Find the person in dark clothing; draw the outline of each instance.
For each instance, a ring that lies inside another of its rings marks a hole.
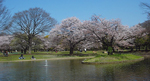
[[[24,59],[23,54],[20,54],[22,55],[18,58],[20,59]]]
[[[4,56],[6,56],[5,50],[3,53]]]
[[[6,56],[8,56],[8,52],[6,50]]]
[[[34,56],[32,54],[32,59],[34,59]]]
[[[8,56],[8,52],[6,50],[5,52],[4,50],[3,55],[7,57]]]
[[[36,59],[32,54],[32,58],[30,59]]]

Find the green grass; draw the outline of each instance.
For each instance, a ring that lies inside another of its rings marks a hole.
[[[8,53],[11,54],[23,54],[20,52],[11,52],[13,53]]]
[[[24,55],[22,56],[26,58],[24,59],[19,59],[20,55],[9,55],[8,57],[0,56],[0,61],[20,61],[27,60],[31,60],[32,55]],[[43,59],[47,59],[56,58],[56,55],[34,55],[34,57],[38,60]]]
[[[57,52],[51,51],[46,51],[40,52],[42,51],[34,52],[32,50],[31,54],[68,54],[68,51],[62,51],[55,53]],[[27,51],[27,53],[28,53],[28,52]]]
[[[84,60],[84,62],[101,62],[102,63],[113,62],[126,61],[139,59],[144,57],[134,55],[132,54],[120,54],[122,55],[118,54],[113,54],[115,55],[99,55],[93,58]]]
[[[33,52],[32,50],[32,55],[28,54],[24,54],[25,59],[17,59],[20,57],[21,53],[19,52],[17,52],[9,53],[9,56],[8,57],[4,57],[2,53],[0,53],[0,61],[16,61],[20,60],[18,61],[25,60],[31,60],[31,56],[34,55],[34,56],[37,60],[40,59],[45,59],[60,58],[65,58],[76,57],[74,58],[78,57],[76,58],[83,57],[89,57],[87,56],[55,56],[58,54],[69,54],[69,51],[58,51],[57,53],[53,51],[46,52],[42,52],[38,51],[39,52]],[[111,62],[122,61],[133,60],[141,58],[143,58],[143,57],[130,54],[120,54],[122,55],[117,54],[111,55],[107,55],[107,53],[101,53],[104,51],[102,50],[98,51],[90,51],[84,52],[74,51],[74,54],[97,54],[97,56],[91,59],[88,59],[83,62]]]
[[[36,52],[32,51],[31,54],[41,54],[39,55],[44,54],[49,54],[47,55],[54,54],[69,54],[69,51],[58,51],[57,53],[54,51],[40,51]],[[88,51],[86,52],[82,51],[84,52],[74,51],[74,54],[92,54],[103,53],[101,51],[97,51],[97,53],[93,53],[93,51]],[[13,52],[8,54],[11,54],[9,55],[16,54],[23,54],[20,52]],[[26,53],[28,54],[28,50]],[[1,52],[0,54],[2,54]]]
[[[37,59],[35,60],[44,60],[57,59],[71,59],[69,58],[73,59],[72,58],[76,59],[81,58],[87,58],[91,56],[81,56],[83,57],[77,56],[64,56],[50,55],[44,55],[36,54],[33,56]],[[21,54],[14,55],[12,54],[7,57],[6,57],[1,54],[0,57],[0,62],[4,62],[17,61],[31,61],[32,59],[31,58],[33,54],[32,55],[26,54],[23,55],[24,58],[25,56],[25,59],[19,59],[20,55]]]
[[[32,51],[31,54],[69,54],[69,51],[58,51],[57,53],[54,51],[45,51],[41,52],[41,51],[36,52]],[[74,54],[102,54],[103,51],[101,50],[99,51],[93,51],[95,52],[91,51],[89,51],[83,52],[85,51],[80,52],[78,51],[74,51]],[[27,51],[27,53],[28,53],[28,52]]]
[[[71,58],[69,57],[74,58],[78,58],[82,57],[80,58],[84,57],[82,58],[87,57],[89,56],[57,56],[57,54],[69,54],[69,51],[58,51],[57,53],[53,51],[39,52],[41,51],[35,52],[32,51],[31,53],[33,54],[29,55],[31,54],[24,54],[22,55],[26,58],[24,59],[19,59],[19,58],[21,54],[21,52],[17,52],[9,53],[9,56],[8,57],[4,57],[2,53],[0,53],[0,61],[18,61],[27,60],[31,60],[32,55],[34,55],[34,56],[37,60],[44,59],[60,58]],[[85,51],[80,52],[78,51],[74,51],[74,54],[101,54],[102,55],[103,54],[102,51],[93,51],[95,52],[91,51],[83,52]]]
[[[0,56],[0,61],[14,61],[21,60],[19,59],[20,55],[9,55],[8,57]],[[34,55],[36,59],[48,59],[54,57],[53,55]],[[32,55],[22,55],[26,58],[24,59],[20,59],[23,60],[31,60]]]

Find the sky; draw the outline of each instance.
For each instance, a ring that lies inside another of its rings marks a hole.
[[[30,9],[28,8],[33,8],[37,7],[41,8],[47,12],[48,13],[50,13],[50,16],[56,19],[58,23],[61,23],[62,20],[71,17],[76,17],[80,19],[82,21],[86,20],[90,20],[91,16],[94,15],[100,15],[101,18],[106,18],[107,20],[112,19],[120,19],[123,25],[127,25],[130,27],[143,22],[147,20],[147,15],[144,10],[145,9],[141,8],[140,3],[142,2],[150,4],[150,1],[148,0],[4,0],[4,1],[3,5],[7,7],[10,10],[12,17],[15,13],[20,12],[26,10]]]

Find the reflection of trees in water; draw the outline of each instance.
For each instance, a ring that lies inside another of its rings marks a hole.
[[[149,79],[150,81],[150,78],[145,78],[147,77],[149,77],[150,73],[150,67],[149,69],[150,65],[150,58],[148,59],[146,59],[142,61],[132,64],[129,66],[122,67],[125,68],[121,70],[128,71],[128,74],[131,76],[137,77],[135,79],[139,81],[140,80],[142,80],[146,79],[145,80]],[[140,79],[140,77],[141,77],[141,78]]]
[[[150,80],[150,76],[149,78],[150,72],[150,59],[146,59],[146,60],[138,62],[129,63],[111,64],[90,65],[86,64],[81,64],[81,61],[83,60],[54,60],[48,61],[48,65],[47,67],[43,66],[45,65],[45,61],[41,61],[23,62],[5,63],[1,63],[1,65],[0,69],[3,70],[0,74],[3,73],[3,75],[1,76],[0,77],[0,81],[2,77],[5,80],[10,79],[18,80],[37,81],[44,81],[48,80],[53,81],[125,81],[134,80],[141,81],[145,80],[146,81]]]
[[[100,65],[96,65],[96,66],[95,70],[96,68],[95,74],[97,74],[97,77],[100,77],[100,80],[103,81],[114,81],[115,79],[115,71],[116,67],[115,69],[114,65],[110,64],[104,64]]]
[[[112,68],[108,67],[110,68],[105,68],[105,72],[104,72],[102,77],[104,77],[104,81],[114,81],[115,75],[114,71],[115,73],[115,68]]]
[[[146,80],[150,80],[150,78],[148,78],[150,74],[150,59],[145,59],[145,60],[138,62],[129,63],[117,64],[108,64],[100,65],[96,65],[96,72],[97,76],[101,77],[101,80],[106,81],[120,81],[135,80],[139,80],[137,81]]]

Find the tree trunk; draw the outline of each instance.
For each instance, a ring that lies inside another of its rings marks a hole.
[[[131,51],[132,53],[133,49],[131,46]]]
[[[108,46],[107,50],[108,48],[108,55],[113,55],[113,47],[112,46]]]
[[[26,49],[24,49],[24,54],[26,54]]]
[[[147,48],[147,44],[145,50],[145,51],[149,50]]]
[[[21,48],[21,53],[23,53],[23,50]]]
[[[136,52],[137,50],[137,45],[136,47]]]
[[[111,55],[113,55],[113,52],[111,52]]]
[[[12,50],[11,48],[11,52],[12,54]]]
[[[74,49],[74,47],[70,47],[70,53],[72,56]]]
[[[32,46],[32,40],[30,36],[29,37],[28,41],[29,43],[29,54],[31,54]]]
[[[32,46],[29,46],[29,54],[31,54],[31,52]]]

